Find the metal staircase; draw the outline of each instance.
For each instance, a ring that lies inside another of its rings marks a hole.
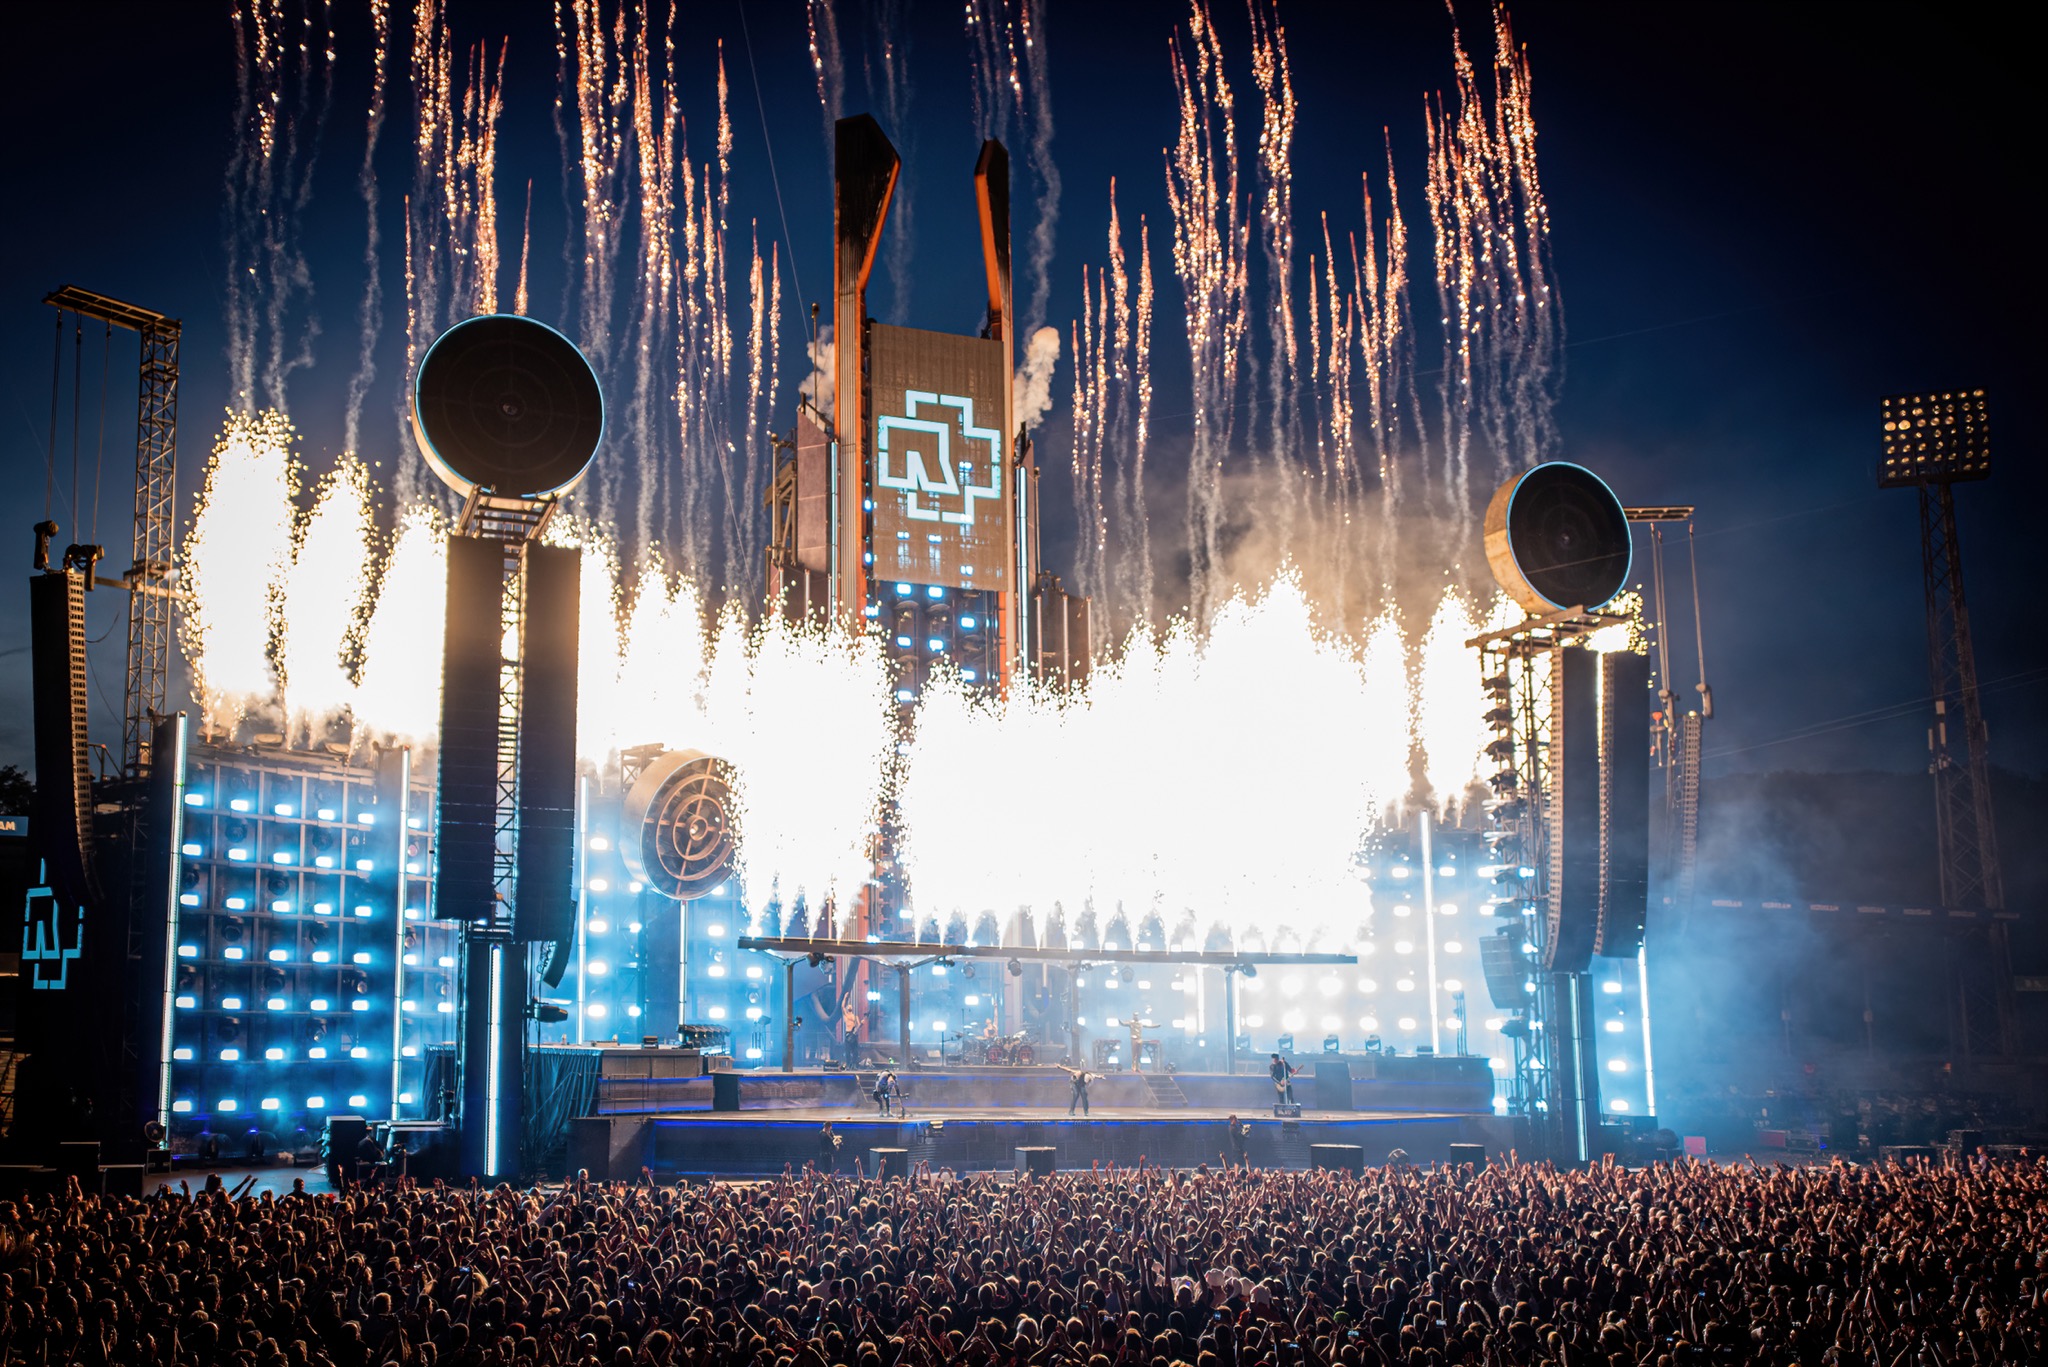
[[[1172,1074],[1163,1072],[1141,1074],[1152,1096],[1154,1105],[1159,1108],[1188,1108],[1188,1099]]]

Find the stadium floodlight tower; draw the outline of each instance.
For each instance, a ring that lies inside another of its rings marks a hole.
[[[1490,778],[1492,909],[1505,920],[1503,943],[1514,962],[1494,962],[1487,974],[1498,1007],[1524,1010],[1511,1100],[1537,1148],[1565,1162],[1589,1158],[1599,1122],[1599,1089],[1589,969],[1593,955],[1635,957],[1641,947],[1647,894],[1647,740],[1649,724],[1647,658],[1635,649],[1592,650],[1594,634],[1628,626],[1629,616],[1601,611],[1624,590],[1633,559],[1628,513],[1603,480],[1580,465],[1552,461],[1503,483],[1492,499],[1484,521],[1485,549],[1496,580],[1528,617],[1520,623],[1476,637],[1494,739],[1485,752],[1499,767]]]
[[[520,1168],[521,1096],[528,984],[527,944],[545,941],[563,959],[575,934],[576,724],[580,551],[541,542],[560,500],[581,482],[604,437],[604,405],[596,374],[572,342],[540,322],[513,314],[465,319],[441,335],[421,358],[411,391],[413,427],[423,458],[465,502],[449,542],[436,812],[435,916],[461,925],[457,1091],[458,1151],[464,1172],[487,1178],[516,1176]]]
[[[1990,912],[1988,973],[1965,972],[1961,986],[1962,1038],[1966,1051],[2008,1054],[2015,1048],[2014,1012],[2003,891],[1988,770],[1988,735],[1982,717],[1952,485],[1988,478],[1990,471],[1988,404],[1984,389],[1969,389],[1894,396],[1881,399],[1882,452],[1878,487],[1918,489],[1930,682],[1934,713],[1929,732],[1930,770],[1934,780],[1941,894],[1946,908]],[[1952,728],[1960,717],[1961,744]]]

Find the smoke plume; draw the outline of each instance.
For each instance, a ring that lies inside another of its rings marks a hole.
[[[1052,401],[1052,381],[1061,346],[1059,329],[1049,325],[1038,328],[1029,338],[1024,361],[1013,381],[1013,407],[1018,422],[1028,430],[1036,429],[1050,408]]]

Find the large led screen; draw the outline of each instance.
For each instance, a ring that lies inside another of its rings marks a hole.
[[[1004,431],[1004,397],[1009,380],[1003,346],[995,341],[876,324],[870,332],[870,391],[873,420],[872,541],[874,578],[984,590],[1008,591],[1013,552],[1010,477]]]

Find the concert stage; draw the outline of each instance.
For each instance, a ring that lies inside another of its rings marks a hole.
[[[1111,1073],[1092,1084],[1090,1115],[1068,1117],[1069,1078],[1057,1068],[969,1068],[899,1073],[907,1116],[882,1119],[869,1093],[873,1072],[725,1073],[693,1078],[605,1081],[591,1115],[571,1122],[568,1167],[614,1178],[636,1177],[644,1165],[664,1180],[682,1176],[764,1176],[817,1160],[819,1127],[829,1119],[843,1139],[837,1167],[847,1173],[874,1148],[904,1149],[906,1160],[961,1170],[1013,1170],[1018,1147],[1051,1147],[1059,1168],[1085,1168],[1096,1162],[1191,1167],[1227,1153],[1226,1117],[1233,1112],[1252,1124],[1248,1157],[1259,1167],[1308,1167],[1311,1144],[1358,1144],[1367,1163],[1380,1163],[1396,1148],[1418,1162],[1448,1159],[1452,1143],[1478,1143],[1497,1153],[1509,1146],[1509,1123],[1491,1112],[1491,1079],[1484,1059],[1383,1059],[1371,1071],[1412,1076],[1297,1078],[1294,1092],[1304,1108],[1299,1120],[1274,1118],[1274,1089],[1265,1075]]]

